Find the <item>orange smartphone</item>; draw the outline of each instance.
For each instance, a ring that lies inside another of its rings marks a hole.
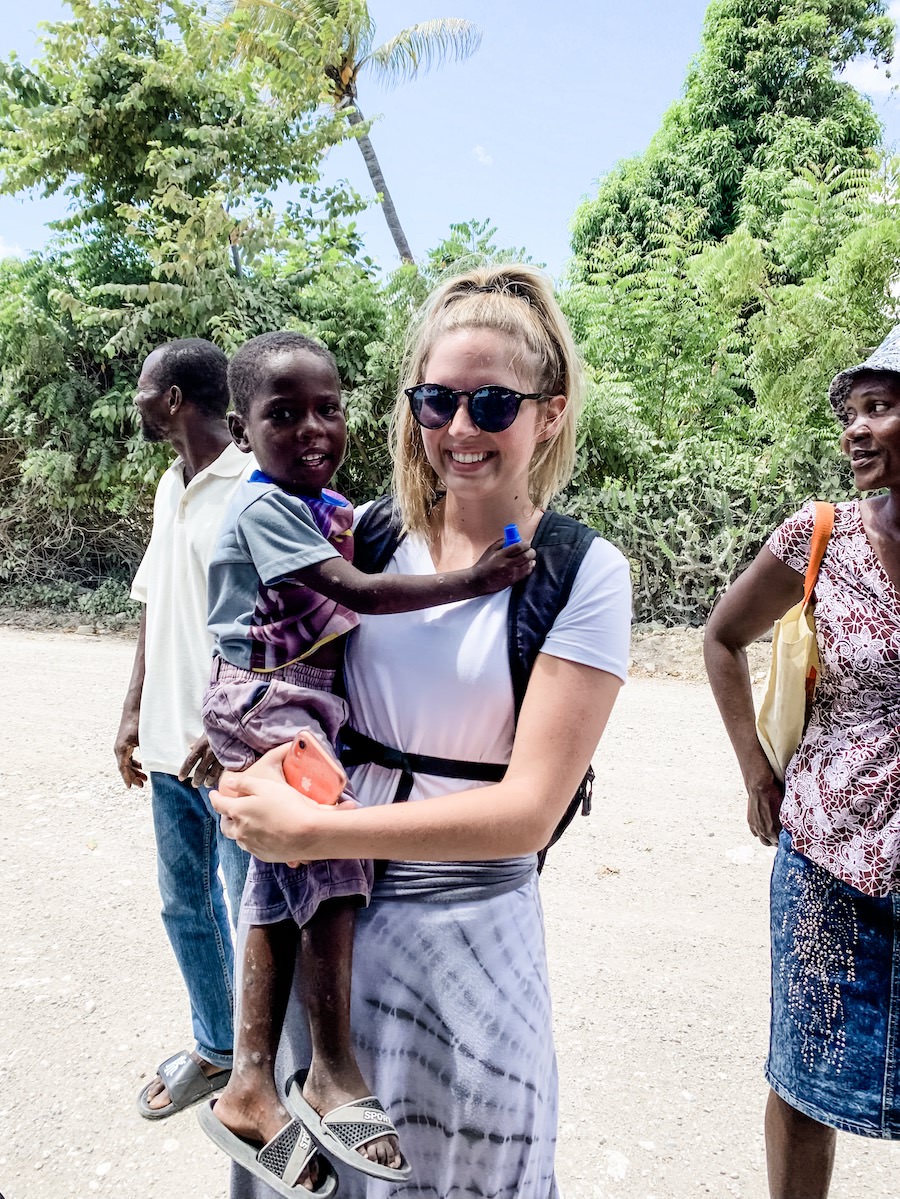
[[[308,728],[303,728],[297,733],[283,762],[283,771],[287,782],[296,789],[317,802],[326,805],[335,805],[347,784],[347,776],[338,761],[323,746],[316,735]]]

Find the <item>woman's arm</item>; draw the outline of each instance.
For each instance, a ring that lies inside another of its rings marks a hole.
[[[223,815],[222,829],[262,860],[357,858],[440,861],[493,859],[535,852],[546,845],[587,770],[622,682],[607,671],[539,653],[519,716],[508,772],[500,783],[417,802],[338,811],[304,800],[278,779],[285,748],[276,749],[244,773],[225,776],[221,790],[213,793],[213,804]]]
[[[704,654],[708,676],[721,715],[739,763],[748,797],[748,822],[751,832],[767,845],[776,845],[780,828],[779,810],[783,797],[783,786],[773,773],[757,736],[750,676],[745,650],[748,644],[763,634],[803,597],[803,576],[774,556],[768,548],[763,548],[755,560],[731,586],[715,607],[706,628]]]

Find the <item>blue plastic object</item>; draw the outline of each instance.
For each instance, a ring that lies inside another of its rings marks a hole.
[[[521,537],[516,524],[509,524],[504,527],[504,546],[510,546],[521,542]]]

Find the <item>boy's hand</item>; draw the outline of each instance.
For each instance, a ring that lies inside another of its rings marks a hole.
[[[531,547],[530,542],[521,541],[512,545],[505,545],[502,537],[490,546],[472,568],[473,581],[486,593],[503,590],[529,575],[535,567],[536,553]]]

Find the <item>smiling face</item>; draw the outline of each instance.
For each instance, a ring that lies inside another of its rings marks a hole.
[[[863,491],[900,487],[900,376],[880,373],[862,376],[853,383],[845,405],[846,424],[841,439],[841,450],[849,457],[856,487]]]
[[[537,445],[551,436],[565,401],[564,397],[556,396],[547,401],[524,400],[512,425],[499,433],[481,431],[471,420],[466,399],[461,400],[451,421],[440,429],[420,429],[422,443],[430,465],[450,493],[461,499],[484,499],[492,495],[504,501],[527,500],[529,469]],[[490,329],[462,329],[438,338],[425,364],[423,381],[469,392],[488,385],[500,385],[525,393],[538,392],[537,380],[516,352],[516,344],[506,335]]]
[[[245,414],[230,413],[229,424],[234,441],[241,450],[254,453],[260,469],[284,490],[297,495],[318,495],[330,482],[345,455],[347,432],[338,378],[332,365],[326,358],[302,349],[277,352],[267,359],[261,381],[251,397]]]

